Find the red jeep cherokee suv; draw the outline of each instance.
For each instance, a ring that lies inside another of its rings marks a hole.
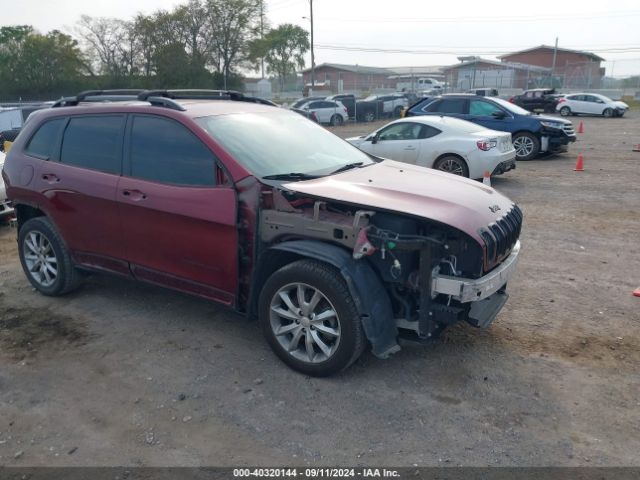
[[[101,271],[145,281],[208,298],[257,318],[269,343],[277,355],[291,367],[311,375],[327,375],[350,366],[369,343],[374,354],[383,358],[398,350],[399,337],[420,341],[432,340],[447,326],[462,319],[478,327],[488,327],[506,301],[506,284],[518,260],[522,212],[510,200],[483,184],[432,170],[369,156],[304,117],[232,92],[180,91],[95,92],[62,99],[51,108],[32,114],[7,157],[2,174],[17,214],[20,261],[31,284],[44,295],[63,295],[77,287],[85,270]]]

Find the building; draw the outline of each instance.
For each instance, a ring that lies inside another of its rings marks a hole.
[[[558,85],[567,88],[600,88],[606,71],[601,65],[603,58],[590,52],[567,49],[544,45],[531,48],[515,52],[499,57],[503,62],[513,62],[543,67],[551,69]]]
[[[550,68],[513,62],[497,61],[485,59],[478,57],[465,57],[461,63],[450,66],[443,69],[446,81],[453,90],[463,91],[475,88],[489,87],[496,88],[533,88],[545,85],[549,80],[551,73]]]
[[[388,89],[394,89],[396,81],[389,78],[394,75],[393,70],[384,68],[364,66],[360,65],[349,65],[329,63],[323,63],[315,67],[315,84],[322,86],[322,90],[329,90],[335,93],[359,91],[370,91]],[[302,71],[305,86],[311,84],[311,69],[309,68]]]

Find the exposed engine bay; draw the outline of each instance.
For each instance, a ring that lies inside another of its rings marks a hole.
[[[498,286],[493,280],[490,290],[474,292],[472,297],[460,287],[463,281],[472,284],[486,274],[483,270],[485,250],[478,242],[452,227],[428,220],[386,211],[375,211],[330,201],[310,198],[295,193],[274,189],[266,195],[264,204],[273,207],[262,209],[260,216],[259,233],[261,243],[267,245],[298,239],[314,239],[339,245],[349,250],[353,259],[368,262],[380,277],[391,300],[395,322],[401,335],[422,340],[434,337],[448,325],[464,320],[479,328],[489,324],[506,301],[506,281]]]

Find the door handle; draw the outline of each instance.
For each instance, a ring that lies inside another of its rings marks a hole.
[[[45,181],[51,184],[56,183],[60,181],[60,178],[58,177],[54,174],[43,174],[41,178]]]
[[[143,200],[147,198],[146,194],[138,190],[122,190],[122,195],[129,198],[134,201],[138,201]]]
[[[408,146],[403,149],[405,150],[412,151],[416,150],[416,148],[412,146]]]

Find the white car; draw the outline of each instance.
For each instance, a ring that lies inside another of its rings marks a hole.
[[[325,100],[316,100],[303,104],[300,108],[310,113],[315,113],[318,123],[325,124],[329,124],[334,126],[343,124],[349,118],[347,108],[339,101]]]
[[[0,220],[12,214],[13,212],[13,208],[11,208],[10,203],[7,198],[5,185],[1,173],[4,164],[5,158],[5,154],[2,152],[0,152]]]
[[[559,99],[557,104],[556,109],[562,116],[566,116],[578,114],[585,114],[602,115],[606,117],[623,116],[629,108],[627,104],[621,101],[615,101],[601,94],[589,93],[576,93],[565,95]]]
[[[516,167],[516,152],[513,146],[510,133],[492,130],[464,120],[443,116],[420,116],[400,119],[390,123],[368,135],[358,137],[348,138],[348,142],[366,152],[376,156],[435,169],[475,179],[483,177],[485,171],[493,175],[501,174]]]

